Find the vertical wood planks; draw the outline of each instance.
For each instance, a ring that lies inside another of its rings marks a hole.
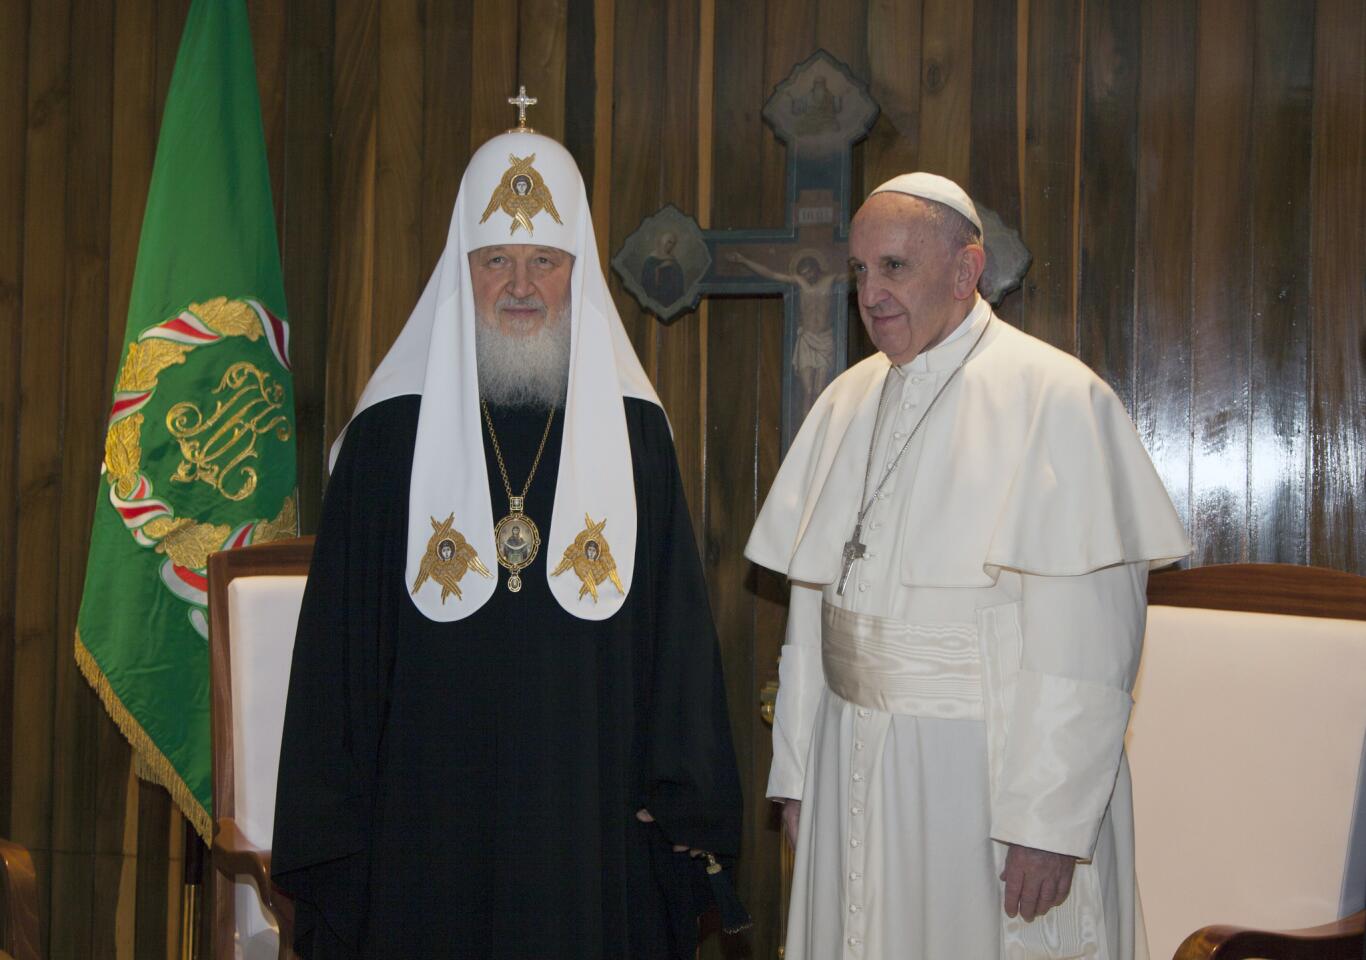
[[[25,222],[25,137],[27,121],[28,12],[26,3],[0,4],[0,141],[11,146],[0,154],[0,512],[0,516],[18,518],[19,439],[22,300]],[[14,634],[17,571],[16,556],[16,525],[13,520],[0,527],[0,637],[9,632],[9,642],[0,641],[0,720],[6,728],[0,735],[0,771],[14,770],[15,742],[22,721],[15,711],[16,670]],[[9,836],[13,801],[12,788],[0,789],[0,829]]]
[[[1259,0],[1256,10],[1253,92],[1254,141],[1251,162],[1251,279],[1248,483],[1248,558],[1255,561],[1305,563],[1309,554],[1305,511],[1307,446],[1310,248],[1307,242],[1310,219],[1310,169],[1312,122],[1314,14],[1295,0]]]
[[[922,0],[869,0],[867,10],[867,52],[871,94],[880,105],[881,111],[864,147],[863,193],[898,174],[919,169],[921,119],[921,92]]]
[[[1195,0],[1155,0],[1143,6],[1140,44],[1142,52],[1139,110],[1135,264],[1135,330],[1134,417],[1141,437],[1178,512],[1190,529],[1191,400],[1190,368],[1193,280],[1193,238],[1189,212],[1193,202],[1195,50]]]
[[[654,380],[671,421],[684,488],[695,532],[700,530],[702,508],[703,440],[701,429],[703,419],[698,389],[703,370],[700,316],[693,311],[665,326],[648,317],[656,348]],[[664,99],[655,105],[660,114],[660,143],[683,145],[696,140],[698,124],[697,77],[699,42],[698,0],[667,0],[661,30]],[[698,164],[696,150],[676,149],[661,152],[655,193],[642,216],[670,202],[696,216]]]
[[[489,139],[515,125],[516,114],[505,101],[517,93],[518,5],[497,0],[473,0],[473,33],[471,82],[468,89],[471,103],[470,151],[472,152]]]
[[[420,282],[425,283],[433,272],[447,242],[451,217],[465,161],[472,151],[470,131],[472,102],[469,93],[472,83],[472,10],[465,4],[428,3],[425,31],[421,222]]]
[[[88,902],[94,879],[98,784],[97,725],[111,723],[75,663],[72,646],[84,579],[93,508],[101,481],[97,467],[103,453],[103,427],[112,385],[104,385],[107,321],[113,10],[98,0],[75,0],[71,9],[70,119],[66,178],[65,323],[63,370],[61,500],[54,645],[56,665],[53,771],[52,906],[49,950],[53,956],[107,955],[106,945],[93,942],[97,925],[112,931],[115,899]]]
[[[537,98],[538,102],[529,115],[529,124],[539,132],[560,142],[564,141],[566,97],[566,54],[568,11],[568,0],[521,0],[519,7],[518,54],[517,59],[518,76],[517,83],[526,85],[528,94]],[[503,97],[515,96],[517,89],[512,88]]]
[[[973,30],[973,0],[925,0],[922,15],[923,30],[919,168],[948,177],[961,185],[968,183],[971,125]]]
[[[1074,0],[1030,0],[1028,7],[1028,34],[1018,38],[1026,74],[1021,233],[1034,258],[1023,285],[1021,328],[1071,353],[1075,345],[1075,285],[1074,246],[1076,225],[1074,203],[1076,180],[1076,145],[1079,134],[1076,101],[1080,70],[1080,10]]]
[[[968,182],[963,184],[978,205],[987,207],[997,213],[1005,224],[1019,231],[1021,222],[1020,141],[1018,136],[1017,93],[1018,16],[1017,0],[974,0],[971,129]],[[995,310],[1007,322],[1019,325],[1021,294],[1017,291],[1008,295]]]
[[[30,6],[25,179],[23,301],[18,429],[19,457],[14,631],[15,655],[14,716],[23,735],[15,740],[12,764],[25,775],[12,778],[12,838],[30,848],[39,874],[51,878],[54,783],[54,707],[56,698],[58,657],[71,651],[70,639],[58,637],[56,617],[61,499],[63,342],[67,319],[65,285],[67,207],[66,190],[69,113],[70,8],[68,3],[56,2]],[[41,938],[50,945],[52,887],[50,881],[39,885]]]
[[[1199,8],[1196,57],[1194,224],[1194,265],[1192,365],[1193,430],[1191,527],[1200,563],[1246,560],[1247,484],[1248,337],[1251,308],[1249,217],[1253,37],[1254,24],[1241,0],[1207,0]]]
[[[379,7],[377,63],[376,178],[374,193],[374,293],[373,334],[370,344],[370,370],[377,366],[406,322],[420,292],[421,246],[423,139],[424,47],[419,0],[385,0]]]
[[[377,159],[378,45],[378,13],[376,0],[339,0],[336,9],[332,115],[332,255],[327,364],[327,388],[325,445],[329,446],[346,423],[370,373],[375,311],[375,178]]]
[[[756,424],[759,404],[777,400],[758,395],[761,305],[757,300],[717,299],[709,305],[706,348],[708,356],[706,465],[703,558],[710,599],[720,638],[735,748],[746,799],[745,828],[738,879],[742,896],[757,921],[756,935],[763,931],[766,917],[777,917],[776,902],[764,893],[772,865],[762,860],[754,832],[768,828],[768,802],[755,794],[757,744],[752,719],[754,601],[748,586],[750,566],[742,557],[743,539],[756,511]],[[770,136],[759,115],[767,92],[763,59],[755,47],[766,34],[766,3],[718,4],[715,13],[714,60],[712,228],[759,226],[763,210],[755,185],[772,171],[760,162],[762,139]],[[755,941],[754,956],[772,956],[777,951]]]
[[[1366,294],[1362,285],[1361,251],[1366,248],[1366,8],[1356,0],[1319,0],[1316,22],[1313,125],[1311,254],[1314,273],[1311,296],[1313,360],[1310,421],[1310,481],[1308,503],[1311,563],[1360,572],[1366,568],[1366,510],[1359,505],[1366,502],[1366,374]]]
[[[1136,179],[1138,158],[1136,149],[1140,20],[1138,7],[1126,0],[1090,0],[1086,6],[1085,35],[1086,48],[1082,114],[1079,290],[1077,308],[1077,355],[1113,387],[1128,410],[1133,410],[1133,328]]]
[[[329,329],[328,274],[332,243],[330,138],[332,110],[333,42],[333,0],[297,0],[289,5],[286,110],[288,121],[284,130],[284,179],[272,187],[283,198],[284,210],[280,224],[282,267],[291,328],[291,354],[294,376],[300,531],[312,532],[316,526],[326,474],[327,365]]]

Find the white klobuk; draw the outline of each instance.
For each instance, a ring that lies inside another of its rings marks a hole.
[[[544,136],[520,129],[492,138],[473,155],[462,179],[444,251],[409,320],[366,387],[352,417],[383,400],[405,395],[421,395],[409,502],[406,583],[415,583],[436,522],[454,514],[453,526],[496,574],[494,522],[508,512],[506,504],[491,504],[483,447],[475,336],[476,315],[467,253],[499,244],[531,244],[564,250],[575,257],[571,284],[572,342],[564,427],[550,531],[542,547],[550,590],[564,610],[581,619],[606,620],[620,609],[632,587],[637,521],[635,491],[623,396],[660,403],[628,339],[603,277],[583,179],[572,157],[562,145]],[[549,575],[584,526],[586,516],[607,521],[603,534],[612,551],[623,592],[609,585],[595,599],[581,593],[581,581],[569,571],[557,577]],[[471,573],[460,581],[462,596],[444,600],[437,588],[420,589],[411,599],[428,619],[450,622],[468,617],[484,605],[498,588],[498,578]],[[514,164],[528,179],[516,185],[552,202],[521,207],[493,203]],[[331,449],[334,464],[345,433]]]

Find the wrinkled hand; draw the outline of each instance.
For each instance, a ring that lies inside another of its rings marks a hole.
[[[672,848],[674,852],[679,852],[688,851],[691,857],[696,857],[703,855],[704,851],[697,849],[689,849],[687,845],[681,845],[673,844]],[[647,823],[654,823],[655,821],[652,815],[646,809],[642,808],[636,812],[636,817],[640,822]]]
[[[1001,878],[1004,882],[1004,910],[1009,917],[1021,916],[1026,922],[1030,922],[1066,900],[1070,889],[1076,859],[1071,856],[1019,845],[1010,844]]]
[[[801,801],[793,799],[784,799],[781,814],[784,833],[791,847],[795,850],[797,843],[799,822],[801,806]]]

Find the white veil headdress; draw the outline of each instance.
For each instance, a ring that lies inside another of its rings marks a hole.
[[[436,522],[454,513],[454,525],[495,575],[494,518],[484,457],[475,346],[475,312],[467,253],[490,245],[530,243],[565,250],[575,257],[571,285],[571,354],[565,418],[551,527],[541,549],[550,590],[564,610],[586,620],[605,620],[617,612],[632,588],[637,520],[631,453],[622,400],[625,395],[661,405],[619,319],[601,268],[583,179],[571,155],[557,142],[532,132],[512,131],[489,140],[471,158],[458,193],[445,250],[408,321],[361,395],[352,419],[373,404],[401,395],[422,395],[410,488],[405,581],[414,584]],[[580,594],[581,581],[569,571],[556,578],[549,575],[586,522],[608,520],[602,536],[610,546],[624,594],[605,582],[596,601]],[[450,622],[471,616],[498,590],[499,576],[466,575],[460,582],[462,596],[441,600],[441,590],[430,583],[411,598],[428,619]],[[530,216],[531,234],[510,214],[491,202],[513,163],[530,161],[554,205]],[[334,463],[346,431],[330,451]],[[498,517],[507,512],[507,504],[499,504]]]

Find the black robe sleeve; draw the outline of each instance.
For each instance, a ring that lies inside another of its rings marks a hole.
[[[374,493],[392,489],[399,470],[405,487],[411,456],[380,428],[383,418],[363,416],[352,423],[326,493],[296,637],[282,740],[272,855],[274,881],[296,901],[296,943],[308,960],[356,956],[366,913],[369,823],[390,652],[384,648],[385,631],[378,629],[382,603],[381,578],[386,497]]]

